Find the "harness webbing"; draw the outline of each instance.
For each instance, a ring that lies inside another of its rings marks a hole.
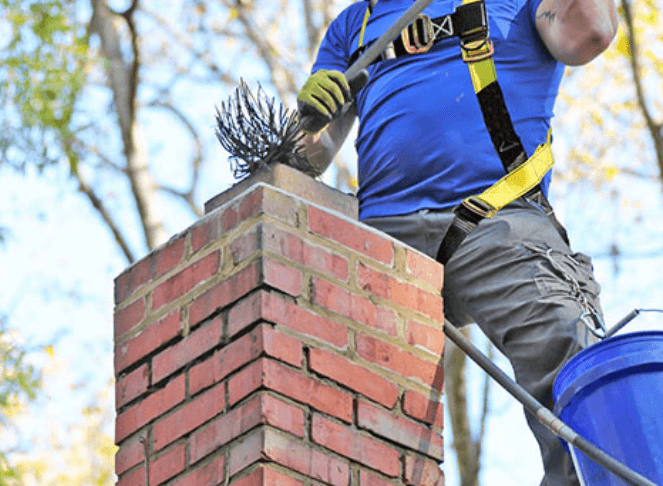
[[[463,59],[468,66],[473,84],[490,137],[505,170],[506,175],[480,195],[467,197],[454,211],[455,217],[439,248],[436,259],[445,265],[465,238],[483,219],[492,217],[499,209],[523,196],[539,204],[544,210],[563,239],[568,243],[566,232],[555,216],[552,207],[544,194],[540,182],[552,167],[553,159],[549,131],[548,139],[538,147],[532,156],[528,157],[520,139],[516,133],[498,82],[493,56],[494,52],[493,44],[488,36],[488,24],[478,36],[475,32],[471,38],[461,35],[461,50]],[[473,3],[484,3],[484,0],[463,0],[463,5]]]
[[[568,243],[566,232],[555,216],[553,210],[540,185],[542,179],[552,167],[553,159],[549,133],[547,140],[538,147],[532,156],[528,157],[520,139],[516,133],[500,87],[497,81],[493,44],[488,35],[488,23],[484,0],[464,0],[453,14],[433,19],[421,14],[394,42],[389,50],[393,53],[375,61],[427,51],[436,42],[454,36],[459,36],[462,56],[468,67],[473,85],[488,132],[506,173],[504,177],[480,194],[468,197],[454,209],[455,217],[441,244],[436,259],[445,265],[465,238],[483,219],[492,217],[498,210],[521,197],[535,202],[543,208],[564,240]],[[370,45],[363,46],[363,36],[374,2],[367,10],[362,27],[358,49],[350,59],[357,56]]]

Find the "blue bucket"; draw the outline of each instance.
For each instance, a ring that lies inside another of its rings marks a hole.
[[[580,352],[569,361],[558,374],[553,391],[556,415],[580,435],[620,462],[659,485],[663,485],[663,331],[649,331],[614,336],[591,346]],[[571,447],[571,452],[577,470],[586,486],[629,486],[627,483],[595,463],[581,452]]]

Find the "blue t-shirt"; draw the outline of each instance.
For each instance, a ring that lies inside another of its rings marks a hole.
[[[467,66],[462,60],[458,37],[437,42],[428,52],[380,62],[369,67],[370,79],[356,99],[359,124],[357,140],[360,218],[410,213],[422,209],[437,209],[455,206],[466,197],[481,192],[502,177],[505,172],[486,129]],[[516,130],[528,154],[532,154],[537,146],[545,141],[564,67],[551,56],[540,40],[535,25],[536,10],[541,0],[486,0],[490,34],[495,46],[495,61],[498,79]],[[312,72],[322,69],[346,70],[349,58],[358,47],[359,36],[368,1],[360,1],[347,7],[331,24],[323,40]],[[364,45],[377,38],[390,27],[414,0],[379,0],[369,19],[364,36]],[[435,0],[423,11],[432,18],[452,13],[462,0]],[[545,191],[549,183],[549,174],[543,184]]]

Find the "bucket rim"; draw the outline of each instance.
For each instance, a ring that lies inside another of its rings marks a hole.
[[[663,331],[640,331],[611,337],[586,348],[571,358],[558,373],[553,388],[553,394],[555,405],[555,412],[558,416],[573,398],[595,382],[615,373],[623,373],[634,368],[659,364],[663,365]],[[637,353],[632,349],[629,355],[628,344],[632,348],[644,342],[658,342],[662,343],[658,350],[644,351],[638,349]],[[626,354],[610,354],[615,348],[621,348]],[[606,360],[600,360],[600,356],[604,356]]]

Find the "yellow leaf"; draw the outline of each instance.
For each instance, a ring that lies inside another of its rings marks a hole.
[[[646,16],[645,21],[649,24],[653,26],[657,24],[658,20],[658,12],[657,10],[653,10],[650,14]]]
[[[230,20],[234,20],[238,18],[239,17],[239,13],[238,13],[237,9],[233,8],[230,11]]]
[[[618,41],[615,47],[618,52],[627,57],[630,57],[631,53],[630,45],[629,40],[627,36],[620,33]]]
[[[606,181],[610,181],[619,173],[619,169],[615,167],[606,167],[604,170],[604,174]]]

